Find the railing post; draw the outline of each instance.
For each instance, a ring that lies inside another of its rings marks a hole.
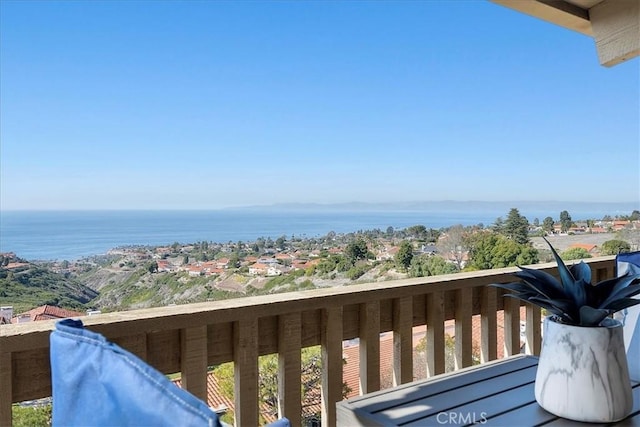
[[[336,403],[343,399],[343,363],[342,348],[343,326],[343,311],[341,306],[335,307],[336,306],[322,309],[321,316],[321,331],[322,369],[321,406],[322,414],[322,418],[321,422],[323,426],[335,426],[337,421],[336,418]]]
[[[520,305],[519,300],[507,296],[504,301],[504,356],[506,357],[511,355],[520,354]]]
[[[455,369],[471,366],[473,361],[472,358],[472,289],[458,289],[455,294]]]
[[[300,313],[290,313],[279,316],[278,341],[278,362],[279,366],[278,381],[278,412],[279,416],[288,418],[293,425],[301,425],[301,398],[301,317]]]
[[[0,426],[12,426],[12,403],[13,399],[12,378],[12,353],[4,353],[0,352],[0,387],[2,398],[0,398]]]
[[[393,300],[393,341],[394,345],[393,362],[393,386],[396,386],[413,381],[413,299],[410,297],[404,297]]]
[[[361,304],[360,309],[360,326],[359,359],[359,373],[360,395],[380,390],[380,308],[379,301]]]
[[[429,377],[435,375],[440,374],[445,372],[444,335],[444,294],[441,290],[426,295],[426,319],[427,323],[426,332],[427,375]]]
[[[196,327],[182,329],[180,334],[181,344],[181,364],[182,386],[192,394],[207,403],[207,327],[205,325]]]
[[[526,306],[526,341],[525,348],[526,354],[535,355],[540,355],[541,347],[541,312],[540,308],[528,303]]]
[[[496,315],[497,311],[497,289],[490,286],[486,286],[482,288],[481,307],[481,354],[480,352],[481,363],[485,363],[497,359],[497,319]]]
[[[235,426],[241,427],[246,426],[255,426],[259,425],[258,372],[258,320],[255,318],[248,318],[235,322],[234,327],[234,376],[235,380],[234,389],[235,419]]]

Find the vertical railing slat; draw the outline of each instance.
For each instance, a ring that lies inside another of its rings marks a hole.
[[[497,359],[497,319],[496,315],[497,311],[497,289],[490,286],[486,286],[482,289],[481,304],[481,354],[480,352],[481,363],[485,363]]]
[[[0,398],[0,426],[12,426],[12,403],[13,399],[12,376],[12,353],[0,353],[0,387],[2,398]]]
[[[343,376],[342,374],[343,370],[342,341],[343,333],[343,311],[341,306],[334,306],[322,310],[321,317],[322,378],[321,397],[321,411],[322,415],[321,424],[324,426],[336,426],[336,402],[342,400]]]
[[[431,376],[444,373],[445,369],[444,340],[444,294],[441,290],[426,295],[426,319],[427,323],[426,332],[427,375]]]
[[[460,289],[455,292],[455,355],[454,359],[455,369],[471,366],[473,361],[472,356],[472,289]]]
[[[290,313],[279,316],[278,345],[279,354],[278,355],[279,370],[278,381],[278,410],[279,416],[288,418],[293,425],[301,425],[301,397],[301,317],[300,313]]]
[[[248,319],[236,321],[234,328],[234,381],[235,426],[255,426],[259,425],[258,408],[259,410],[258,395],[258,319]]]
[[[380,305],[378,301],[361,304],[360,309],[360,322],[359,363],[360,395],[380,390]]]
[[[412,331],[413,323],[413,301],[411,297],[404,297],[393,300],[393,342],[394,346],[393,361],[393,386],[396,386],[413,381],[413,335]]]
[[[525,348],[526,354],[535,355],[540,355],[541,345],[541,311],[539,307],[528,304],[526,306],[526,339]]]
[[[520,354],[520,307],[519,300],[507,296],[504,301],[504,356],[506,357],[511,355]]]
[[[181,329],[181,364],[182,386],[194,395],[202,400],[207,401],[207,327],[206,325],[189,328]]]

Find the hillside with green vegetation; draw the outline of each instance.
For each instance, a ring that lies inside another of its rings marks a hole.
[[[550,217],[541,222],[535,218],[533,225],[514,208],[489,227],[456,225],[438,230],[417,225],[398,230],[392,227],[341,234],[330,232],[325,236],[306,238],[281,236],[277,240],[260,238],[253,242],[198,242],[186,244],[175,243],[160,247],[135,246],[118,248],[106,255],[97,256],[75,262],[29,263],[10,253],[0,256],[0,305],[13,305],[17,313],[45,304],[80,310],[88,308],[104,311],[119,311],[312,289],[454,273],[554,261],[541,236],[546,236],[564,259],[579,259],[601,255],[609,255],[637,249],[640,242],[640,227],[628,219],[620,231],[604,233],[602,225],[612,228],[613,222],[600,224],[597,234],[589,231],[596,225],[593,221],[566,222],[567,233],[560,233],[556,222]],[[570,221],[570,215],[563,211],[560,216]],[[640,214],[634,212],[634,222]]]
[[[77,280],[64,274],[56,273],[45,267],[37,266],[33,264],[28,264],[23,267],[12,269],[0,268],[0,306],[14,306],[14,313],[21,313],[42,305],[53,305],[64,308],[81,311],[85,311],[88,303],[96,297],[98,293],[84,285]]]

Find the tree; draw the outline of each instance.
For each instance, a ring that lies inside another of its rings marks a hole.
[[[427,230],[425,226],[423,225],[413,225],[415,226],[408,227],[406,230],[407,235],[414,238],[419,240],[423,240],[427,234]]]
[[[430,275],[428,269],[426,262],[426,258],[423,256],[416,256],[412,258],[411,263],[408,269],[408,273],[409,277],[424,277]]]
[[[402,271],[407,271],[410,265],[413,258],[413,247],[411,243],[407,241],[403,241],[400,245],[399,249],[394,258],[396,264],[398,268]]]
[[[149,263],[148,268],[149,273],[153,273],[158,271],[158,263],[155,261],[151,261],[153,262]]]
[[[447,261],[441,256],[432,256],[427,259],[427,266],[430,276],[434,276],[439,275],[456,273],[460,271],[457,265]]]
[[[623,240],[619,240],[613,239],[615,240],[611,240],[603,242],[601,246],[601,255],[616,255],[620,253],[626,252],[630,252],[631,250],[630,244]]]
[[[512,208],[509,213],[506,220],[501,228],[501,233],[508,238],[513,240],[517,243],[521,244],[525,244],[529,242],[528,232],[529,224],[527,219],[519,213],[518,209]]]
[[[565,233],[572,227],[573,223],[572,219],[568,212],[568,211],[565,210],[560,213],[560,216],[561,232]]]
[[[542,226],[544,231],[549,234],[553,233],[554,229],[554,225],[555,223],[552,217],[548,216],[543,220],[543,224]]]
[[[640,220],[640,211],[638,210],[633,210],[629,218],[632,221],[636,221]]]
[[[436,244],[438,250],[444,257],[453,261],[459,270],[462,269],[462,265],[464,260],[464,257],[468,249],[465,238],[467,234],[465,228],[461,225],[454,225],[448,229],[441,235]]]
[[[502,217],[498,217],[495,221],[491,228],[492,228],[493,231],[497,233],[502,233],[502,229],[504,225],[504,221]]]
[[[538,252],[529,244],[520,244],[497,233],[486,232],[484,233],[476,233],[468,238],[468,243],[470,247],[468,268],[475,270],[489,269],[520,265],[528,265],[538,263]]]
[[[356,261],[367,258],[369,253],[368,248],[366,243],[363,239],[359,238],[354,241],[349,243],[346,247],[344,253],[345,257],[354,265]]]
[[[408,272],[410,277],[423,277],[455,273],[459,271],[458,267],[453,263],[447,261],[441,256],[426,256],[422,255],[413,258]]]
[[[533,223],[534,227],[538,227],[540,226],[540,222],[538,218],[536,218],[538,217],[534,218]]]
[[[228,257],[229,259],[228,264],[229,268],[236,268],[240,266],[240,257],[238,253],[239,252],[232,252]]]
[[[573,247],[575,248],[570,248],[562,252],[560,255],[563,260],[574,260],[578,259],[591,258],[592,256],[586,249],[579,247]]]

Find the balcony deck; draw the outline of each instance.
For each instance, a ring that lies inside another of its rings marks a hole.
[[[540,309],[527,305],[525,319],[520,319],[520,303],[516,300],[503,298],[501,290],[485,285],[513,281],[516,267],[439,276],[373,283],[168,307],[104,314],[81,318],[86,326],[136,354],[165,374],[181,372],[183,386],[196,396],[206,400],[207,366],[234,361],[236,425],[258,425],[258,356],[275,353],[279,355],[279,384],[280,416],[287,416],[295,426],[301,424],[301,348],[322,345],[322,425],[336,426],[336,404],[342,397],[343,341],[359,338],[360,393],[380,390],[380,333],[394,332],[393,376],[394,386],[413,381],[413,327],[426,325],[426,363],[428,375],[442,374],[445,369],[444,325],[447,320],[455,320],[455,364],[460,368],[472,365],[472,316],[479,315],[481,320],[480,358],[482,363],[497,359],[498,325],[496,320],[498,311],[504,310],[504,356],[520,353],[520,321],[526,322],[525,353],[539,355],[541,342]],[[48,335],[54,328],[54,320],[0,327],[0,425],[11,425],[11,403],[51,396]],[[596,281],[615,276],[615,256],[587,259]],[[540,264],[531,267],[556,274],[555,264]]]

